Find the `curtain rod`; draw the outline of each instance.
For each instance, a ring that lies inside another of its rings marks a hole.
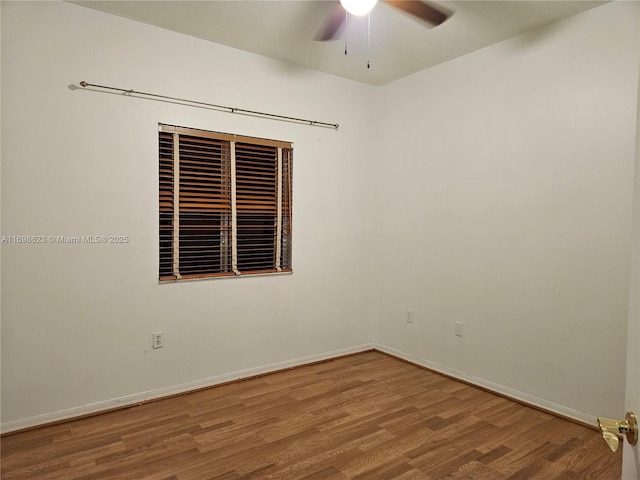
[[[289,121],[307,124],[311,126],[328,127],[338,130],[340,124],[334,123],[330,123],[274,114],[237,108],[197,101],[162,95],[137,91],[130,89],[124,89],[115,87],[92,84],[82,80],[79,84],[84,88],[91,87],[121,92],[126,95],[141,95],[147,97],[153,97],[161,99],[175,101],[188,104],[226,110],[230,113],[238,113],[242,114]]]

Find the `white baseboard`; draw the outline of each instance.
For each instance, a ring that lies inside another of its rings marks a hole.
[[[297,358],[198,380],[138,393],[41,415],[0,423],[0,433],[6,433],[47,424],[143,403],[152,400],[225,383],[307,364],[374,349],[451,377],[559,415],[588,425],[597,426],[597,418],[575,410],[511,388],[448,367],[381,344],[371,343]]]
[[[374,347],[377,350],[440,373],[476,386],[486,389],[504,396],[567,418],[575,420],[581,423],[597,427],[597,417],[581,412],[575,410],[511,388],[448,367],[410,354],[385,345],[375,344]]]
[[[281,362],[274,363],[221,375],[138,393],[54,412],[1,423],[0,428],[2,434],[56,422],[138,404],[151,400],[222,384],[228,382],[304,365],[373,349],[375,345],[371,343],[297,358]]]

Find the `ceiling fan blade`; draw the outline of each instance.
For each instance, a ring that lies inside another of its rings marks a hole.
[[[345,21],[346,16],[345,11],[339,2],[336,3],[330,12],[324,24],[316,34],[315,39],[321,41],[333,40],[337,37]]]
[[[444,22],[450,17],[450,13],[443,9],[426,3],[421,1],[413,0],[385,0],[387,4],[405,12],[430,24],[437,26]]]

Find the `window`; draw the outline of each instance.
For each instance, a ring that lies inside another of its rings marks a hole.
[[[291,272],[292,143],[165,125],[159,125],[159,277],[161,281],[221,276]]]

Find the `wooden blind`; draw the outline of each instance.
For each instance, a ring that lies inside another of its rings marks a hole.
[[[291,271],[291,171],[292,149],[291,143],[163,125],[159,126],[159,277],[161,281],[212,276],[230,276]]]
[[[173,157],[173,135],[169,133],[160,132],[159,139],[159,252],[160,256],[159,267],[160,278],[171,278],[173,275],[173,216],[174,206],[173,201],[174,183],[173,166],[174,162]]]

